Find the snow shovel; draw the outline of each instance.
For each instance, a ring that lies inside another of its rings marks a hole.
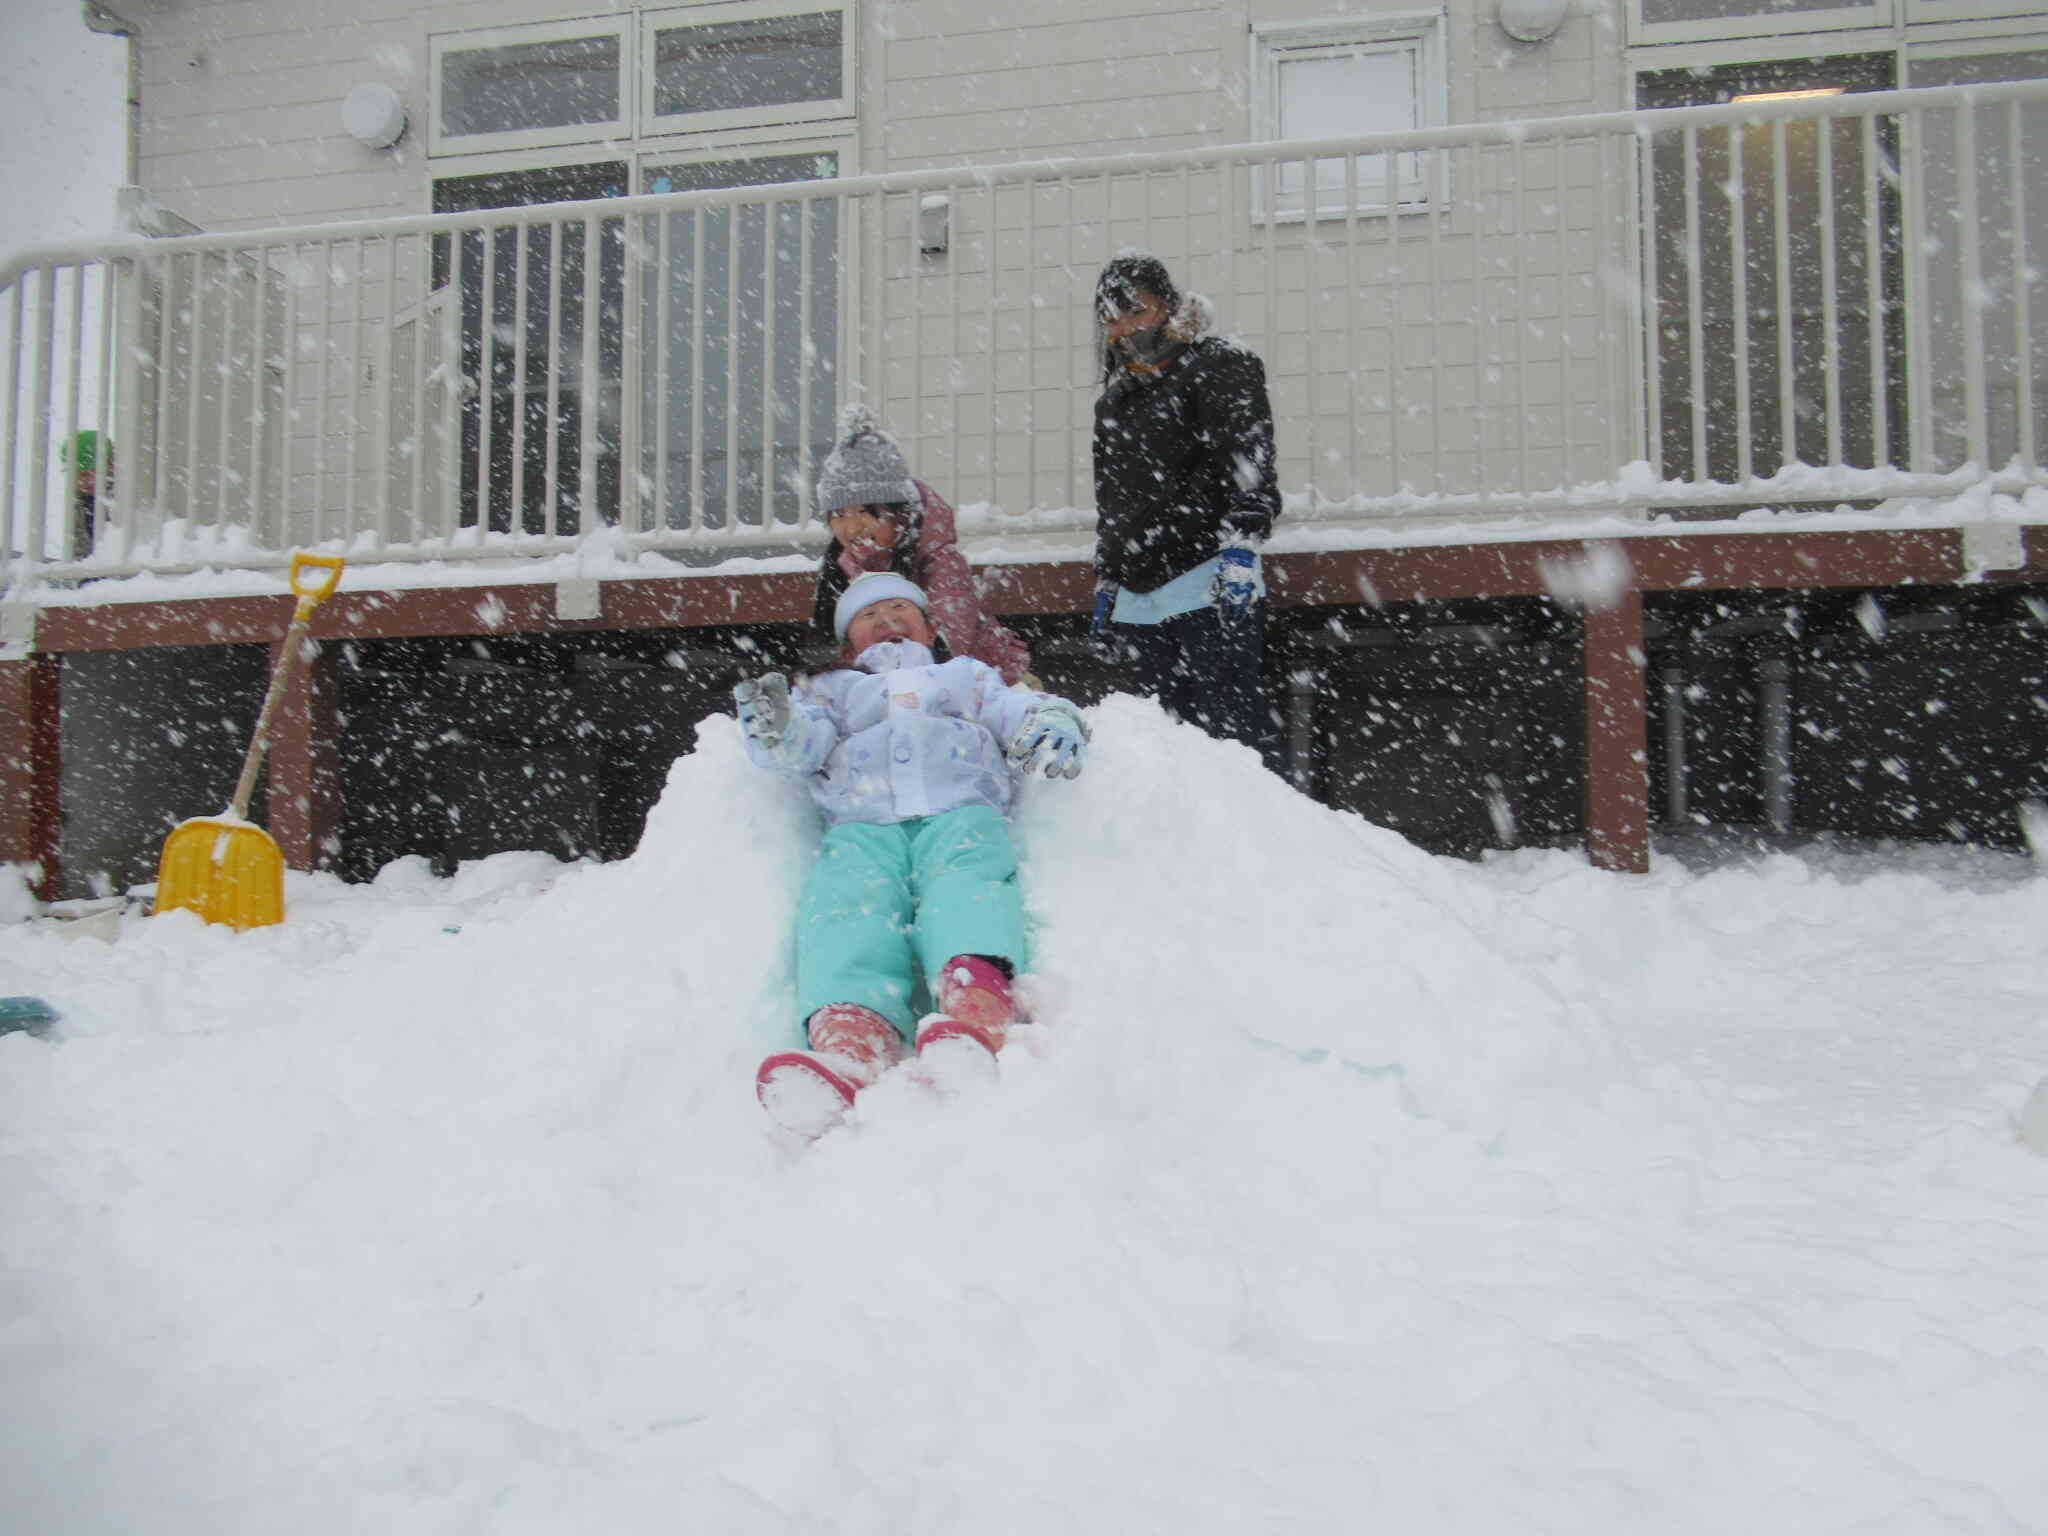
[[[208,923],[225,923],[239,931],[282,922],[284,859],[271,835],[246,820],[246,811],[267,744],[272,718],[294,666],[314,608],[333,594],[345,563],[341,557],[296,554],[293,559],[289,585],[299,599],[264,700],[230,808],[216,817],[186,819],[169,834],[161,853],[155,911],[194,910]]]

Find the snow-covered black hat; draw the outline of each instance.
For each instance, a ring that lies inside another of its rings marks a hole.
[[[856,402],[844,409],[838,442],[822,466],[816,492],[817,515],[827,519],[840,508],[877,504],[916,503],[920,497],[901,451],[865,405]]]
[[[1120,316],[1143,308],[1146,294],[1157,299],[1170,314],[1179,307],[1181,295],[1163,263],[1148,252],[1132,248],[1119,252],[1103,269],[1096,286],[1097,318],[1106,325]]]

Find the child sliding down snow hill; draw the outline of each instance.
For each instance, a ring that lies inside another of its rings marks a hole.
[[[801,682],[793,692],[779,673],[734,688],[748,755],[758,766],[806,780],[830,824],[798,910],[797,998],[810,1049],[772,1054],[757,1073],[757,1094],[772,1118],[799,1135],[819,1135],[914,1042],[919,1057],[935,1062],[950,1056],[990,1066],[1016,1013],[1011,988],[1026,952],[1016,861],[1005,816],[1018,779],[1041,766],[1048,777],[1077,777],[1088,733],[1074,705],[1052,695],[1008,687],[994,669],[969,657],[936,662],[926,594],[899,574],[870,572],[850,582],[833,617],[847,666]],[[911,998],[920,971],[938,1011],[914,1026]]]

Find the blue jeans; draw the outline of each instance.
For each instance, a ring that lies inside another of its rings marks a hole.
[[[990,956],[1024,969],[1026,944],[1014,849],[1003,813],[982,804],[888,825],[845,823],[829,827],[800,904],[797,933],[798,1018],[806,1022],[817,1009],[833,1003],[856,1003],[888,1019],[907,1039],[913,1033],[918,979],[935,976],[947,960],[962,954]]]

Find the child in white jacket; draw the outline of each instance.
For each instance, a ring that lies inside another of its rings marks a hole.
[[[997,671],[971,658],[936,661],[925,593],[901,575],[870,572],[851,582],[835,608],[835,625],[849,665],[789,687],[779,673],[737,685],[735,696],[750,758],[764,768],[807,780],[830,825],[800,905],[797,932],[799,1013],[810,1049],[777,1052],[757,1072],[757,1093],[773,1119],[802,1135],[820,1135],[913,1041],[920,1057],[956,1056],[991,1064],[1016,1013],[1011,985],[1027,954],[1015,859],[1006,817],[1018,778],[1041,766],[1049,778],[1077,776],[1088,734],[1075,707],[1061,698],[1006,686]],[[917,1024],[911,1002],[920,973],[938,1011]]]

